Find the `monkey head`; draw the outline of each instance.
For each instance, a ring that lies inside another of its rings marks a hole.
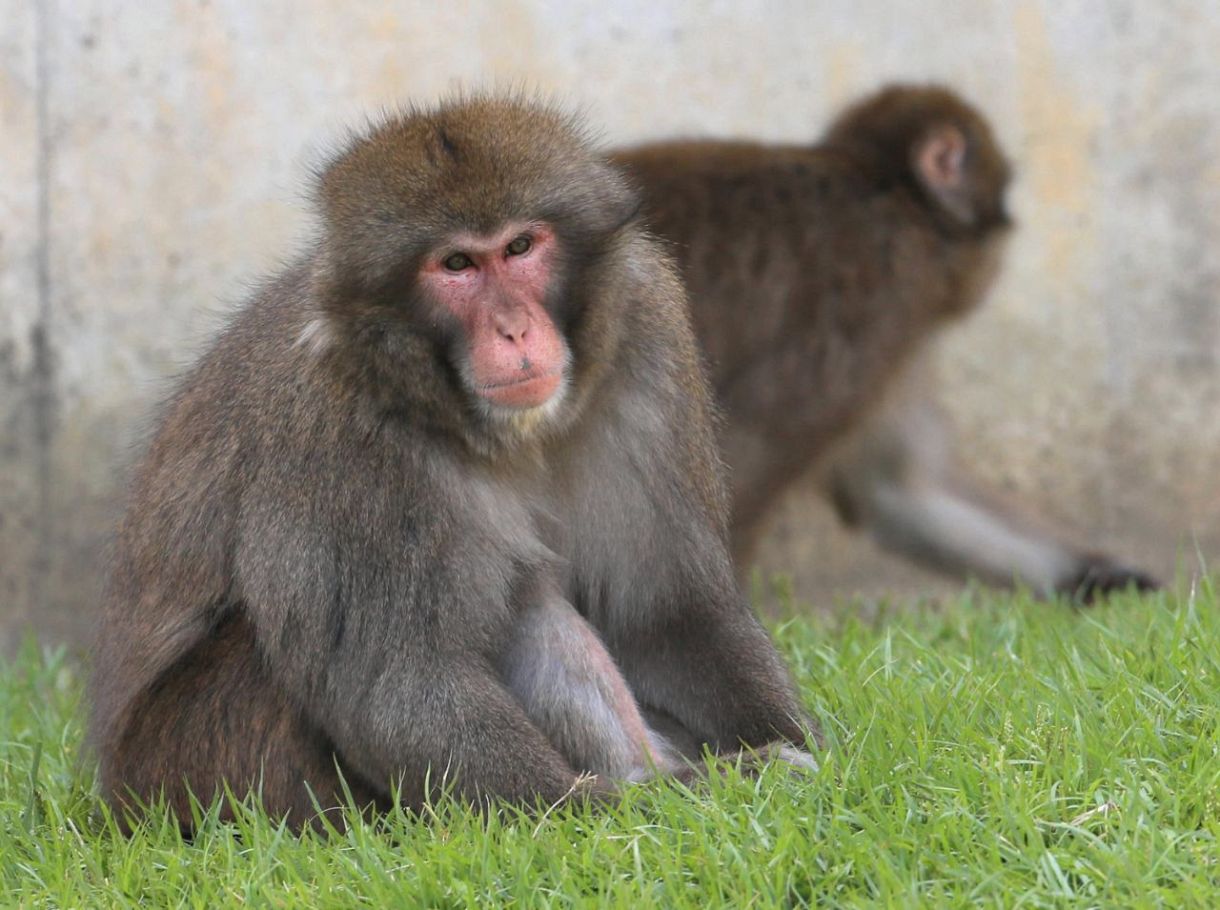
[[[565,115],[523,100],[475,99],[387,118],[356,140],[320,172],[317,192],[323,227],[316,276],[325,310],[308,327],[315,345],[356,359],[390,408],[411,408],[482,446],[528,438],[574,410],[591,360],[605,361],[607,352],[584,350],[581,326],[601,302],[595,274],[611,255],[623,228],[633,221],[640,205],[622,176],[589,146],[579,127]],[[597,332],[599,346],[613,340]]]
[[[871,168],[878,177],[908,185],[925,204],[937,225],[948,233],[981,236],[1000,232],[1012,223],[1005,206],[1005,195],[1012,171],[985,118],[955,94],[941,87],[896,85],[886,88],[848,109],[834,122],[825,139],[828,147],[843,149]]]

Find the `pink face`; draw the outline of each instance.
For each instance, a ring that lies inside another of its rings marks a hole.
[[[427,256],[419,278],[434,300],[461,323],[467,343],[468,368],[465,372],[474,392],[491,404],[514,409],[540,407],[554,396],[562,383],[567,361],[567,347],[543,305],[555,256],[555,234],[547,225],[535,224],[511,225],[491,236],[457,235]]]

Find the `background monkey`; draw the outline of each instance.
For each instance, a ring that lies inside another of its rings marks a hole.
[[[1154,587],[1151,577],[1044,531],[964,483],[950,452],[945,424],[931,398],[926,363],[929,345],[939,330],[977,307],[993,279],[1010,222],[1003,200],[1011,171],[985,120],[961,99],[943,88],[895,86],[846,110],[816,147],[772,146],[741,142],[681,141],[645,146],[616,155],[644,190],[649,225],[672,242],[688,286],[697,335],[708,357],[715,392],[727,416],[722,445],[732,471],[734,552],[743,566],[749,562],[765,515],[785,491],[812,468],[844,522],[867,529],[881,545],[931,567],[1000,584],[1018,581],[1043,594],[1062,591],[1087,599],[1115,587]]]
[[[710,399],[674,268],[637,222],[638,200],[618,171],[587,147],[573,123],[548,107],[483,97],[389,118],[352,143],[318,175],[321,233],[315,246],[250,300],[175,392],[135,481],[96,647],[92,726],[105,796],[116,806],[163,792],[182,820],[189,819],[187,787],[206,801],[226,780],[239,794],[257,783],[268,811],[300,823],[338,799],[337,765],[360,803],[387,804],[393,780],[411,806],[426,798],[425,779],[451,777],[464,798],[556,802],[575,792],[611,795],[615,781],[686,766],[654,724],[676,732],[679,744],[725,751],[785,742],[803,746],[811,728],[776,649],[737,589],[727,545],[727,501],[709,422]],[[807,754],[776,744],[769,753],[806,765]]]

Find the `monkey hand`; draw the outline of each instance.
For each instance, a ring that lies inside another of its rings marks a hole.
[[[1140,592],[1154,591],[1163,587],[1159,581],[1143,571],[1128,567],[1100,554],[1090,554],[1082,559],[1078,572],[1061,587],[1062,591],[1071,595],[1073,599],[1082,604],[1088,605],[1104,598],[1111,593],[1131,589]]]

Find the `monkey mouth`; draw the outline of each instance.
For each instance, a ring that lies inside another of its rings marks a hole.
[[[539,407],[547,403],[558,391],[563,381],[563,370],[556,370],[551,372],[522,376],[501,382],[483,384],[479,390],[479,394],[490,403],[503,407],[518,409]]]

